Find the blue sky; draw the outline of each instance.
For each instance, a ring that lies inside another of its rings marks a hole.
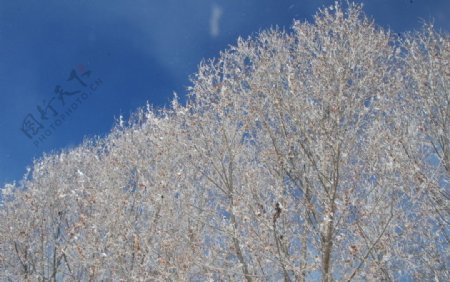
[[[217,57],[220,51],[235,43],[238,36],[246,37],[271,26],[290,27],[293,19],[310,20],[318,7],[331,4],[335,1],[301,0],[229,0],[225,1],[199,0],[121,0],[53,0],[0,0],[0,188],[5,183],[20,179],[34,159],[39,157],[45,152],[53,152],[79,145],[85,136],[105,135],[111,130],[115,118],[122,114],[126,117],[148,101],[157,107],[168,105],[174,91],[183,98],[189,84],[189,76],[193,74],[202,58]],[[435,26],[448,33],[450,29],[450,0],[365,0],[364,4],[366,13],[380,25],[398,32],[419,28],[422,20],[434,20]],[[27,131],[32,139],[20,130],[27,120]],[[53,111],[60,115],[65,113],[65,118],[56,121]],[[38,106],[47,111],[43,121]],[[45,140],[35,142],[48,129]],[[75,76],[68,80],[73,69]],[[34,125],[34,131],[30,131],[30,124]]]

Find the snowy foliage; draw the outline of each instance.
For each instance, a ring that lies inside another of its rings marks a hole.
[[[72,150],[46,156],[35,162],[29,175],[18,185],[7,185],[3,190],[3,202],[0,208],[0,281],[120,281],[280,281],[341,280],[388,281],[404,279],[418,281],[449,281],[450,241],[450,38],[427,26],[421,31],[399,37],[378,27],[364,16],[359,5],[344,7],[337,3],[318,12],[313,23],[294,22],[291,34],[274,28],[247,40],[238,39],[237,45],[221,53],[219,59],[202,62],[194,78],[187,104],[182,106],[175,98],[170,109],[155,111],[148,105],[127,124],[123,120],[105,139],[91,140]]]

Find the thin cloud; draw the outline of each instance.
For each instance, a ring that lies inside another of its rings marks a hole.
[[[211,37],[216,37],[219,35],[220,31],[219,24],[221,16],[222,16],[223,10],[221,7],[215,4],[214,4],[211,11],[210,24],[210,33]]]

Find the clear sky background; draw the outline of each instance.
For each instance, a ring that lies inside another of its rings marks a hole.
[[[294,19],[310,21],[317,8],[331,4],[335,1],[300,0],[124,0],[0,0],[0,188],[4,183],[20,180],[33,159],[38,158],[45,152],[52,152],[79,145],[85,137],[104,136],[111,130],[115,119],[120,115],[127,117],[139,107],[145,106],[146,101],[157,107],[168,105],[175,90],[183,100],[189,81],[189,76],[196,72],[199,62],[204,58],[217,57],[220,51],[235,43],[238,36],[245,37],[275,25],[289,29]],[[366,0],[364,10],[377,24],[399,32],[420,28],[421,22],[433,20],[437,28],[450,33],[450,0]],[[65,113],[66,118],[56,125],[52,110],[60,114]],[[31,139],[21,130],[25,120],[35,128],[26,127]],[[47,110],[47,120],[43,120],[37,106]],[[49,130],[44,140],[38,141],[44,130]],[[30,114],[35,118],[35,122],[26,118]],[[72,70],[77,75],[68,80]],[[75,102],[77,109],[68,110]],[[36,127],[36,121],[40,123],[43,128]],[[59,85],[59,92],[54,92]]]

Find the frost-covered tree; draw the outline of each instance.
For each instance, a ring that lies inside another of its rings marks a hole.
[[[290,33],[273,28],[247,40],[239,39],[236,45],[221,53],[218,59],[202,62],[190,88],[187,104],[182,106],[175,97],[170,109],[154,110],[149,107],[138,111],[128,125],[119,124],[106,138],[87,141],[77,148],[44,157],[37,161],[20,185],[8,185],[2,190],[4,200],[0,209],[0,267],[2,280],[100,281],[104,280],[215,281],[242,281],[380,280],[449,281],[450,170],[449,37],[426,25],[422,31],[399,37],[377,26],[364,15],[360,5],[342,6],[338,3],[317,13],[313,23],[295,22]]]

